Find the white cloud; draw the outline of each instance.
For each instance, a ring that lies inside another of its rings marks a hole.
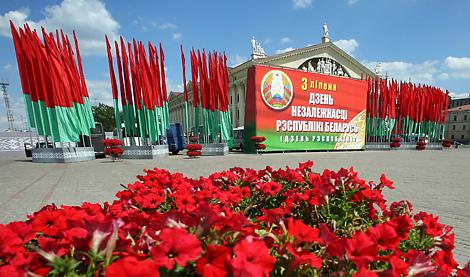
[[[176,28],[178,27],[174,24],[170,23],[166,23],[159,26],[159,28],[163,30],[164,29],[173,28],[171,29]]]
[[[229,62],[231,63],[228,66],[234,67],[239,65],[247,61],[249,59],[245,56],[241,56],[238,54],[234,54],[236,55],[231,56]]]
[[[4,72],[9,72],[13,74],[15,73],[14,69],[16,68],[12,66],[14,65],[8,64],[3,67],[1,72],[3,73]]]
[[[13,22],[16,27],[21,26],[25,23],[30,23],[26,19],[29,15],[29,9],[23,8],[17,11],[10,11],[2,16],[0,14],[0,35],[8,37],[11,37],[10,20]]]
[[[449,56],[451,57],[447,57],[443,63],[443,67],[449,71],[449,75],[451,78],[458,79],[470,79],[470,58],[465,57],[461,58],[453,57]]]
[[[17,28],[22,27],[23,23],[28,23],[31,28],[37,30],[41,34],[41,25],[45,28],[47,32],[54,32],[58,29],[62,29],[69,36],[73,37],[72,31],[75,29],[80,48],[80,53],[85,56],[88,55],[106,55],[106,46],[103,38],[106,33],[110,40],[118,40],[119,37],[117,33],[120,27],[119,23],[113,19],[110,13],[106,8],[103,2],[96,0],[85,0],[81,1],[65,0],[61,4],[46,7],[43,13],[45,17],[37,22],[27,21],[29,14],[29,10],[25,9],[21,9],[17,11],[11,11],[0,17],[0,34],[6,36],[11,36],[10,31],[10,27],[8,22],[11,18]]]
[[[437,66],[440,63],[437,61],[426,61],[421,64],[415,64],[399,61],[395,61],[393,62],[382,62],[382,74],[394,79],[397,80],[410,81],[410,77],[412,83],[419,83],[424,84],[431,85],[435,83],[438,75],[440,72]],[[364,65],[372,71],[375,72],[375,67],[379,62],[363,62]],[[441,77],[446,76],[441,74]]]
[[[262,42],[265,44],[269,44],[271,40],[272,39],[268,38],[264,40],[266,41]]]
[[[86,80],[87,90],[88,88],[89,97],[91,105],[95,105],[99,103],[104,103],[104,104],[112,106],[113,104],[112,91],[110,81],[94,80]]]
[[[352,54],[359,45],[359,44],[355,39],[351,39],[347,40],[341,39],[341,40],[334,42],[333,43],[340,48],[346,52],[350,55],[354,57],[353,54]]]
[[[312,0],[293,0],[294,8],[305,8],[311,5],[312,4]]]
[[[437,78],[439,80],[449,80],[450,78],[448,73],[442,73],[438,75]]]
[[[172,40],[177,40],[181,38],[182,34],[180,33],[173,33],[172,38],[174,39]]]
[[[449,92],[449,96],[450,95],[452,99],[466,98],[470,97],[470,95],[468,93],[458,94],[451,92]]]
[[[294,48],[290,47],[288,47],[288,48],[276,50],[276,54],[279,54],[287,52],[294,50],[295,50]]]
[[[281,39],[281,43],[283,44],[292,42],[292,40],[290,38],[286,37],[285,37]]]
[[[350,5],[354,4],[358,2],[358,0],[348,0],[348,5]]]

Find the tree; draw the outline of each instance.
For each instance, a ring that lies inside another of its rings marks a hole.
[[[107,132],[112,132],[116,128],[115,123],[116,125],[115,118],[114,107],[101,103],[100,102],[98,106],[91,106],[94,118],[96,122],[101,122],[103,125],[104,130]]]

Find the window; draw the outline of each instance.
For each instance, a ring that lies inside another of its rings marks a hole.
[[[232,105],[232,102],[233,96],[230,96],[230,105]]]
[[[241,102],[240,101],[240,94],[237,94],[237,103]]]
[[[463,125],[462,128],[462,130],[465,130],[466,129],[466,125]]]
[[[239,120],[240,111],[238,109],[237,112],[237,120]]]
[[[454,121],[457,121],[457,115],[454,115]]]
[[[456,125],[454,125],[456,124],[452,125],[452,130],[455,130],[456,129]]]
[[[454,139],[454,135],[451,135],[451,139]]]
[[[467,120],[467,116],[468,117],[465,113],[464,118],[464,120]]]
[[[461,135],[461,139],[464,139],[464,135]]]

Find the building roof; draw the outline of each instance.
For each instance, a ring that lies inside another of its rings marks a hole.
[[[470,111],[470,105],[464,105],[462,106],[457,107],[449,109],[447,110],[449,111]]]

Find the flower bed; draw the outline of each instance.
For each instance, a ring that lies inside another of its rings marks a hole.
[[[120,140],[116,139],[107,139],[103,141],[104,146],[106,147],[105,154],[112,157],[113,162],[117,159],[124,153],[124,149],[118,146],[124,145],[123,144]]]
[[[419,138],[419,140],[416,145],[416,149],[419,150],[425,150],[426,148],[426,138]]]
[[[321,174],[312,172],[313,162],[309,161],[294,169],[290,168],[275,170],[269,167],[258,171],[236,167],[226,171],[215,173],[207,178],[189,179],[178,173],[172,174],[164,169],[144,170],[146,174],[138,177],[139,181],[128,185],[116,195],[119,200],[101,205],[86,203],[75,207],[49,205],[30,216],[28,221],[0,225],[0,276],[28,275],[73,276],[231,276],[386,276],[448,276],[458,267],[452,256],[454,234],[450,233],[452,228],[439,223],[434,215],[421,212],[414,214],[411,204],[406,201],[396,202],[387,208],[381,191],[386,187],[393,190],[392,182],[382,175],[379,183],[362,181],[352,169],[341,169],[337,172],[326,170]],[[459,276],[470,276],[470,262],[458,271]]]
[[[443,139],[442,144],[443,147],[446,148],[450,148],[452,144],[452,139]]]
[[[398,138],[393,138],[391,139],[391,143],[390,145],[391,149],[396,149],[400,147],[401,145],[401,138],[397,137]]]
[[[260,144],[266,140],[266,138],[264,137],[259,137],[253,136],[251,139],[251,141],[255,144],[252,146],[256,149],[257,153],[259,150],[264,150],[266,149],[266,145],[262,144]]]
[[[192,157],[197,157],[202,155],[202,152],[200,151],[202,148],[203,147],[199,144],[188,144],[186,148],[188,149],[187,154],[189,157],[194,158]]]

